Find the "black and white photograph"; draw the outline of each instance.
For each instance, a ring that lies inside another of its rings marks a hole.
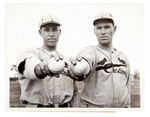
[[[100,111],[113,112],[117,109],[123,109],[127,110],[134,109],[138,111],[143,108],[143,100],[144,58],[144,3],[58,3],[38,4],[32,3],[26,4],[20,3],[12,4],[10,3],[5,5],[5,20],[6,64],[7,73],[6,78],[7,86],[6,93],[7,91],[6,105],[8,110],[24,109],[22,111],[30,110],[43,111],[44,108],[48,111],[53,111],[53,109],[64,111],[94,111],[98,112]]]

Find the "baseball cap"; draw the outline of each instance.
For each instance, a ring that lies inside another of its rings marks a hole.
[[[57,24],[59,27],[61,25],[59,21],[55,15],[51,14],[47,14],[45,15],[41,18],[41,19],[39,23],[39,27],[40,27],[46,24]]]
[[[108,19],[112,21],[114,24],[114,19],[112,15],[110,15],[112,14],[108,12],[104,12],[100,14],[99,14],[94,17],[93,25],[95,25],[96,21],[104,19]]]

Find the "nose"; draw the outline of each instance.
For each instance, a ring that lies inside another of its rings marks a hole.
[[[52,38],[54,35],[53,31],[49,31],[49,34]]]
[[[102,28],[101,33],[103,35],[105,35],[106,31],[104,28]]]

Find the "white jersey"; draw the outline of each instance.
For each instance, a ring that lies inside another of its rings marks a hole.
[[[129,66],[127,58],[123,53],[115,49],[112,50],[111,53],[108,52],[102,49],[97,46],[90,46],[88,47],[87,47],[80,52],[78,56],[80,56],[86,60],[87,60],[89,64],[91,69],[90,71],[91,71],[87,77],[85,82],[85,86],[81,94],[81,101],[86,104],[91,104],[96,105],[100,107],[125,107],[129,105],[129,97],[130,99],[129,93],[128,86],[127,86],[129,78]]]
[[[21,88],[21,93],[20,100],[23,102],[27,102],[31,104],[45,104],[43,105],[52,104],[62,104],[70,102],[73,96],[74,90],[74,82],[72,79],[65,75],[62,74],[61,73],[59,78],[56,78],[54,75],[53,77],[47,76],[43,79],[39,79],[35,76],[34,69],[37,64],[42,61],[48,58],[51,54],[51,52],[49,52],[41,48],[37,48],[33,49],[29,49],[22,53],[18,60],[18,65],[16,66],[20,67],[20,71],[22,71],[22,73],[19,73],[19,81]]]

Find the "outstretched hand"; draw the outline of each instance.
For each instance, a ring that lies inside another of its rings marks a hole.
[[[64,56],[62,54],[55,51],[51,53],[51,57],[54,57],[56,61],[63,60]]]
[[[79,57],[74,58],[76,57],[70,57],[69,59],[71,63],[71,64],[76,65],[78,61],[79,63],[82,59],[82,57],[78,56]]]
[[[71,63],[70,68],[73,74],[76,74],[74,75],[79,76],[87,74],[87,71],[88,73],[90,68],[88,62],[84,59],[82,57],[78,56],[79,57],[73,58],[73,57],[69,59]]]

